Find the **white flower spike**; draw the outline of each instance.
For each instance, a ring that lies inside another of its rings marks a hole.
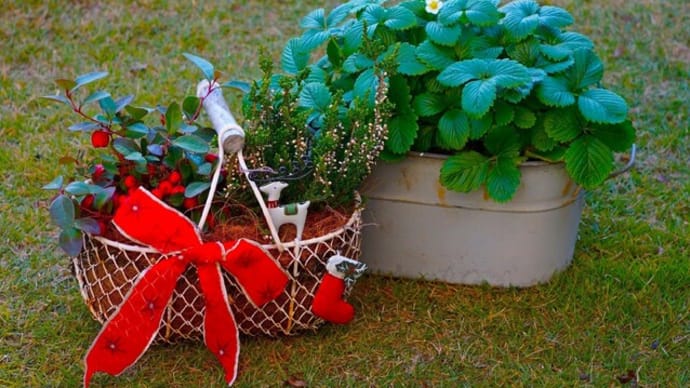
[[[433,14],[437,14],[443,5],[443,1],[437,0],[426,0],[426,9],[425,7],[426,12]]]

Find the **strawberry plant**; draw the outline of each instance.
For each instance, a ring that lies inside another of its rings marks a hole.
[[[312,11],[301,20],[304,34],[290,40],[283,55],[285,70],[295,72],[308,67],[313,75],[343,89],[370,90],[376,82],[372,69],[384,59],[397,65],[388,75],[388,98],[395,106],[388,123],[389,132],[382,157],[391,161],[402,158],[411,151],[449,154],[440,172],[440,182],[454,191],[467,192],[484,187],[489,197],[499,202],[510,201],[520,184],[520,164],[527,160],[563,162],[571,178],[586,189],[602,184],[614,168],[614,153],[628,149],[634,141],[635,131],[627,116],[628,106],[622,97],[601,85],[605,67],[594,50],[594,44],[586,35],[566,29],[575,21],[564,8],[539,4],[533,0],[516,0],[503,5],[497,0],[408,0],[387,6],[385,0],[352,0],[338,6],[329,13],[320,8]],[[316,64],[307,65],[307,58],[316,52],[324,54]]]

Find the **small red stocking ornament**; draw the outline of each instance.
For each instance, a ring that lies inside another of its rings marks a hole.
[[[354,317],[355,312],[354,307],[343,299],[343,294],[346,288],[351,285],[363,274],[366,269],[366,265],[361,262],[347,258],[338,254],[331,257],[327,263],[327,271],[315,295],[311,310],[314,314],[327,321],[338,324],[348,324]]]

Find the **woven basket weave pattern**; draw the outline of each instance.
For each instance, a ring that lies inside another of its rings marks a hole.
[[[281,253],[272,245],[263,246],[283,266],[290,279],[285,290],[278,298],[258,308],[252,305],[229,274],[224,273],[229,302],[240,331],[247,335],[291,335],[306,330],[316,330],[324,321],[312,314],[310,308],[316,291],[326,271],[325,263],[331,255],[338,253],[354,259],[358,258],[360,245],[361,210],[357,208],[345,226],[322,237],[301,242],[296,250],[293,243],[285,244],[287,249]],[[166,257],[148,248],[121,244],[99,237],[86,236],[84,240],[84,249],[72,262],[82,296],[95,319],[103,323],[117,310],[141,272]],[[178,281],[175,291],[166,309],[156,338],[157,342],[173,343],[182,340],[195,340],[203,337],[202,331],[204,308],[204,298],[199,288],[196,270],[192,264]]]

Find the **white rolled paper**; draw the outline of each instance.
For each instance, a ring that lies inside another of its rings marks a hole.
[[[223,96],[220,85],[216,83],[211,84],[208,80],[202,80],[197,87],[197,97],[201,98],[206,96],[203,102],[203,106],[206,111],[208,116],[212,123],[213,127],[217,133],[224,150],[228,154],[234,154],[240,151],[244,145],[245,134],[230,111]],[[211,88],[210,95],[207,91]]]

